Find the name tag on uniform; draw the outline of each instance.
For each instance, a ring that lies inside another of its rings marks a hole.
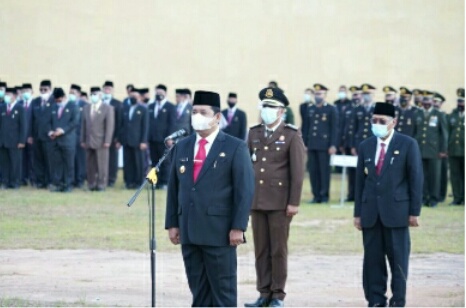
[[[429,126],[432,127],[437,127],[438,121],[438,117],[436,116],[432,116],[431,118],[430,116],[429,122]]]

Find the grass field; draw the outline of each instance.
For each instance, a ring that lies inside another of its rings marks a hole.
[[[88,249],[148,251],[148,193],[144,191],[130,209],[125,204],[132,195],[133,191],[121,189],[122,184],[118,183],[117,188],[109,189],[104,193],[94,193],[78,190],[65,194],[27,188],[15,191],[0,191],[0,249]],[[303,200],[298,216],[294,217],[290,239],[290,253],[343,254],[362,253],[361,234],[352,227],[352,208],[350,203],[343,208],[334,208],[329,205],[309,205],[305,203],[310,197],[308,179],[304,184]],[[412,253],[427,253],[440,252],[464,254],[464,207],[452,207],[442,203],[437,209],[424,208],[421,215],[421,227],[412,229]],[[180,247],[171,245],[164,230],[165,192],[157,191],[157,201],[156,214],[157,250],[174,251]],[[332,182],[332,204],[336,204],[339,193],[339,175],[334,175]],[[247,237],[250,242],[252,237],[249,229]]]

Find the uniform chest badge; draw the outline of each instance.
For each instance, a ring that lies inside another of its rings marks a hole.
[[[223,152],[222,152],[218,155],[221,157],[226,157],[226,154]]]
[[[186,169],[185,166],[181,166],[179,170],[181,174],[185,173]]]
[[[322,121],[327,121],[327,118],[325,113],[322,117]]]
[[[411,125],[411,118],[408,118],[407,121],[407,125]]]
[[[366,166],[364,170],[365,175],[368,175],[368,169]]]
[[[284,137],[283,135],[279,137],[280,142],[281,141],[284,141],[285,139],[285,135]]]
[[[141,114],[141,112],[139,111],[137,111],[137,114]]]
[[[162,112],[165,113],[166,111],[166,109],[162,109]]]

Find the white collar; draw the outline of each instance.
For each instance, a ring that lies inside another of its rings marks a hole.
[[[393,128],[390,134],[386,140],[382,140],[381,138],[377,138],[377,146],[380,146],[381,143],[384,143],[386,145],[385,148],[385,152],[388,148],[389,144],[391,141],[393,137],[395,132]]]
[[[233,108],[229,108],[228,111],[229,113],[234,114],[236,112],[237,108],[236,104]]]
[[[15,100],[15,101],[9,104],[10,111],[11,110],[12,110],[16,104],[18,100]]]
[[[266,130],[270,131],[275,132],[275,130],[279,127],[282,122],[282,120],[280,120],[274,127],[270,128],[266,126]]]
[[[219,127],[216,127],[218,128],[209,135],[210,136],[205,137],[205,138],[210,145],[212,145],[220,131]],[[202,138],[196,131],[196,145]]]

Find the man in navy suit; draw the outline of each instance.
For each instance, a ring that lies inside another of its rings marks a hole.
[[[354,225],[358,230],[362,230],[364,250],[363,277],[363,286],[366,299],[370,306],[387,306],[387,277],[386,257],[390,266],[392,279],[391,284],[392,297],[389,301],[389,306],[406,306],[406,291],[410,250],[410,241],[409,226],[417,227],[422,203],[423,175],[422,162],[418,145],[415,140],[408,136],[393,131],[396,124],[395,109],[393,105],[385,103],[377,103],[371,121],[371,129],[374,136],[368,138],[360,144],[358,152],[358,161],[356,173],[355,205],[354,212]]]
[[[144,179],[146,170],[144,170],[144,155],[147,148],[148,136],[148,115],[147,108],[143,105],[140,94],[138,89],[133,88],[131,95],[131,106],[124,108],[122,119],[122,125],[120,130],[118,139],[123,147],[124,168],[123,169],[126,188],[131,189],[139,187],[142,183]],[[118,149],[121,144],[117,144]]]
[[[155,87],[156,94],[154,102],[148,105],[149,123],[149,139],[150,155],[152,167],[156,166],[160,159],[164,154],[166,150],[165,141],[164,143],[165,138],[175,131],[176,115],[176,107],[170,102],[166,98],[167,89],[165,85],[160,84]],[[168,183],[169,163],[168,161],[164,161],[160,168],[158,175],[158,180],[157,187],[161,189],[165,189]],[[171,146],[173,143],[172,139],[167,141],[167,146]]]
[[[223,130],[226,133],[242,140],[246,140],[247,128],[247,117],[245,112],[237,108],[237,93],[229,93],[227,105],[228,103],[229,108],[222,111],[223,116],[226,120],[228,124]]]
[[[32,145],[28,141],[23,151],[22,164],[22,178],[21,180],[23,185],[27,185],[28,183],[32,186],[34,185],[35,181],[33,170],[33,150]],[[28,83],[24,83],[22,86],[22,94],[21,101],[19,101],[23,106],[26,113],[27,133],[28,137],[31,129],[32,111],[31,105],[33,100],[32,96],[33,92],[32,84]]]
[[[62,88],[56,88],[53,93],[55,99],[55,103],[52,109],[51,124],[51,129],[47,135],[54,141],[51,148],[51,154],[52,186],[51,191],[60,192],[70,192],[72,188],[74,169],[74,165],[76,145],[76,130],[80,121],[78,108],[75,103],[68,100]]]
[[[216,92],[197,91],[194,96],[192,122],[193,127],[196,133],[178,142],[173,151],[166,207],[166,220],[165,227],[173,244],[181,244],[181,248],[190,289],[193,296],[192,306],[216,307],[237,307],[237,264],[236,247],[244,242],[244,232],[247,228],[249,213],[254,191],[254,175],[250,157],[245,142],[220,131],[218,126],[221,118],[220,97]]]
[[[70,87],[69,95],[68,97],[69,101],[75,103],[78,110],[80,119],[76,128],[76,149],[75,154],[73,184],[73,186],[77,188],[81,188],[86,178],[86,151],[82,146],[81,148],[80,140],[82,118],[84,107],[88,104],[81,99],[81,87],[73,83]]]
[[[0,106],[0,168],[2,175],[2,188],[9,188],[16,189],[20,186],[21,170],[21,162],[22,152],[25,146],[27,133],[26,114],[23,105],[17,102],[17,93],[15,88],[6,88],[4,99],[5,103]]]
[[[190,92],[188,89],[176,89],[176,118],[175,131],[182,129],[186,130],[189,135],[192,131],[190,122],[191,116],[192,107],[189,100]]]

